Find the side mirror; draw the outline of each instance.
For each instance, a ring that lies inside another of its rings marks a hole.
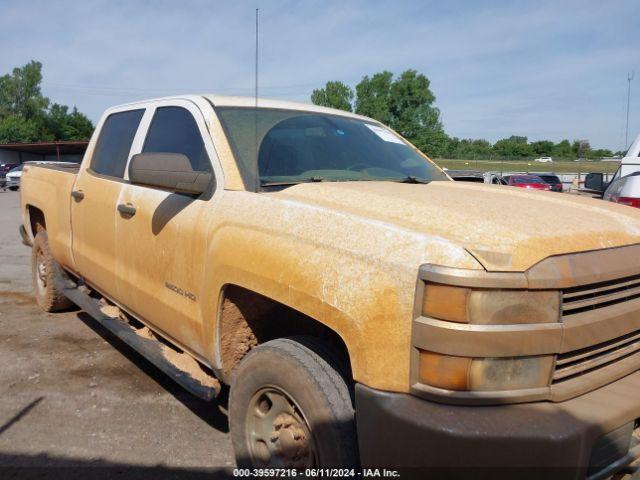
[[[604,188],[603,173],[588,173],[585,179],[585,185],[584,183],[586,189],[600,192],[604,192]]]
[[[207,190],[212,178],[212,173],[203,171],[194,171],[187,157],[183,154],[150,152],[137,154],[132,157],[129,167],[129,180],[134,184],[166,189],[181,193],[194,194],[201,194]]]

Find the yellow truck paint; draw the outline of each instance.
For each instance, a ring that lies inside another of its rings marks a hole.
[[[553,193],[527,192],[514,188],[435,182],[428,185],[379,182],[310,183],[293,186],[278,192],[252,192],[243,184],[224,133],[213,113],[204,116],[215,150],[216,167],[222,171],[215,194],[209,199],[192,199],[151,188],[134,188],[127,182],[106,180],[86,170],[96,141],[93,137],[79,175],[31,166],[22,178],[22,207],[28,229],[30,208],[43,211],[54,257],[69,271],[81,276],[122,307],[141,318],[197,358],[215,368],[221,368],[219,327],[221,297],[227,285],[236,285],[265,296],[312,317],[335,331],[347,345],[355,380],[376,389],[409,392],[411,328],[419,266],[427,263],[466,269],[513,272],[523,271],[548,256],[640,243],[640,212],[632,208]],[[115,210],[115,203],[132,203],[138,208],[136,216],[125,220]],[[315,106],[261,101],[261,106],[327,111]],[[70,196],[71,189],[84,190],[83,214]],[[215,105],[237,105],[248,101],[210,97]],[[94,209],[105,209],[104,215],[95,215]],[[106,226],[104,218],[114,221]]]

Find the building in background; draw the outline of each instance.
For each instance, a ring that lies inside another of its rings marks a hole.
[[[0,144],[0,188],[4,188],[8,182],[7,173],[14,169],[21,170],[16,168],[28,161],[67,162],[80,163],[88,145],[88,141],[57,141],[55,142],[16,143]],[[18,178],[15,178],[14,184],[8,185],[11,189],[18,189]]]
[[[29,161],[56,161],[80,163],[88,145],[88,141],[57,141],[55,142],[18,143],[0,144],[0,165],[14,165],[16,166]]]

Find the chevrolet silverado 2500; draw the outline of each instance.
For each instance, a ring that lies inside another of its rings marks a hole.
[[[603,477],[628,467],[640,454],[637,438],[640,405],[640,210],[596,200],[490,185],[456,183],[422,153],[379,122],[350,113],[305,104],[210,95],[178,97],[132,103],[107,110],[99,122],[80,166],[25,165],[21,183],[24,242],[32,245],[34,293],[43,310],[55,311],[75,303],[189,390],[202,398],[214,399],[223,384],[230,385],[229,416],[232,441],[239,465],[298,466],[557,467],[570,478]]]

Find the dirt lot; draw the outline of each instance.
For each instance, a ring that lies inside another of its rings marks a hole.
[[[30,293],[30,249],[22,245],[17,230],[19,223],[19,192],[0,193],[0,478],[68,477],[74,472],[85,478],[104,477],[155,478],[181,478],[227,476],[234,464],[228,429],[225,400],[210,404],[197,400],[177,386],[154,367],[80,311],[51,314],[41,313]]]

